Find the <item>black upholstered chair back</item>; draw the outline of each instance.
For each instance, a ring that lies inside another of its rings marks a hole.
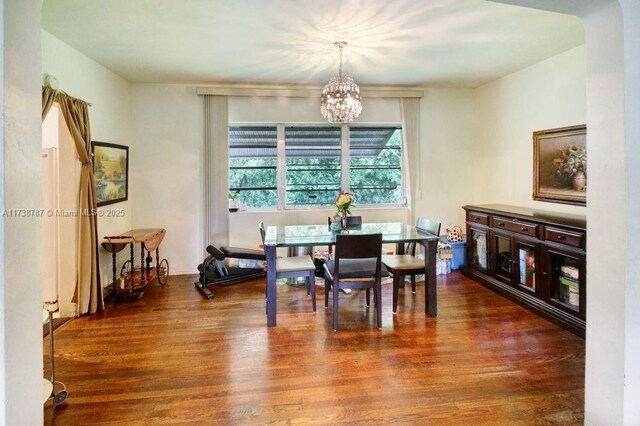
[[[335,256],[337,261],[339,258],[346,259],[360,259],[364,258],[371,259],[376,258],[381,259],[382,234],[365,234],[355,235],[337,234],[336,239]]]
[[[362,216],[347,216],[347,227],[354,227],[361,226],[362,224]]]
[[[354,235],[340,234],[336,236],[335,258],[332,271],[329,262],[325,265],[325,269],[328,273],[325,277],[325,307],[328,307],[328,290],[333,288],[333,330],[338,331],[338,307],[339,299],[338,294],[340,289],[348,288],[353,289],[366,289],[367,306],[369,306],[370,290],[374,288],[374,300],[376,301],[377,323],[378,328],[382,328],[381,315],[381,268],[382,234],[366,234]],[[344,268],[344,273],[341,273],[341,263]]]

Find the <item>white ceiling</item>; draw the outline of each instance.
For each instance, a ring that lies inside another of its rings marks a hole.
[[[459,87],[477,86],[584,43],[584,31],[578,18],[479,0],[140,0],[44,0],[42,28],[131,82],[215,83],[220,82],[322,84],[337,71],[338,54],[331,42],[346,39],[351,45],[345,50],[345,72],[352,74],[359,84],[386,85],[421,85]]]

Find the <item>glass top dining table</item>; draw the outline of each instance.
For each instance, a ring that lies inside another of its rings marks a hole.
[[[425,314],[431,317],[437,316],[436,273],[436,259],[438,236],[420,230],[414,226],[399,222],[391,222],[387,223],[366,223],[356,227],[350,227],[340,232],[342,234],[362,234],[381,233],[383,243],[396,243],[396,254],[403,254],[405,249],[405,243],[416,242],[422,245],[425,250]],[[331,231],[327,224],[321,225],[297,225],[269,226],[266,230],[264,245],[267,262],[267,320],[268,326],[275,326],[277,309],[276,304],[276,249],[280,247],[327,246],[335,244],[336,233]]]

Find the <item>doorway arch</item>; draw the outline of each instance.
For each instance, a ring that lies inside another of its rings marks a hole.
[[[589,294],[587,335],[586,422],[597,424],[632,424],[640,419],[640,363],[634,362],[640,357],[640,284],[632,269],[640,258],[640,221],[640,152],[640,49],[640,2],[632,0],[489,0],[576,15],[582,18],[587,32],[589,150],[594,162],[592,167],[588,210],[590,263],[588,269]],[[2,101],[0,114],[3,130],[0,181],[3,191],[0,204],[3,209],[19,206],[39,206],[41,198],[40,184],[41,106],[40,33],[42,0],[0,1],[3,10],[2,53],[0,64]],[[0,421],[9,424],[42,424],[41,400],[32,396],[40,389],[42,377],[40,302],[41,298],[41,276],[40,253],[36,243],[26,248],[25,241],[39,241],[40,228],[32,223],[4,220],[0,225],[0,240],[8,250],[1,251],[0,340],[0,398]]]

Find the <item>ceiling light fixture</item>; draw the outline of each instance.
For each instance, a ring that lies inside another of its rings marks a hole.
[[[342,74],[342,57],[343,49],[349,44],[344,41],[338,41],[333,44],[339,49],[340,55],[340,62],[338,75],[331,78],[328,84],[323,87],[321,98],[321,114],[331,123],[347,123],[351,122],[360,115],[362,108],[360,89],[351,76]]]

